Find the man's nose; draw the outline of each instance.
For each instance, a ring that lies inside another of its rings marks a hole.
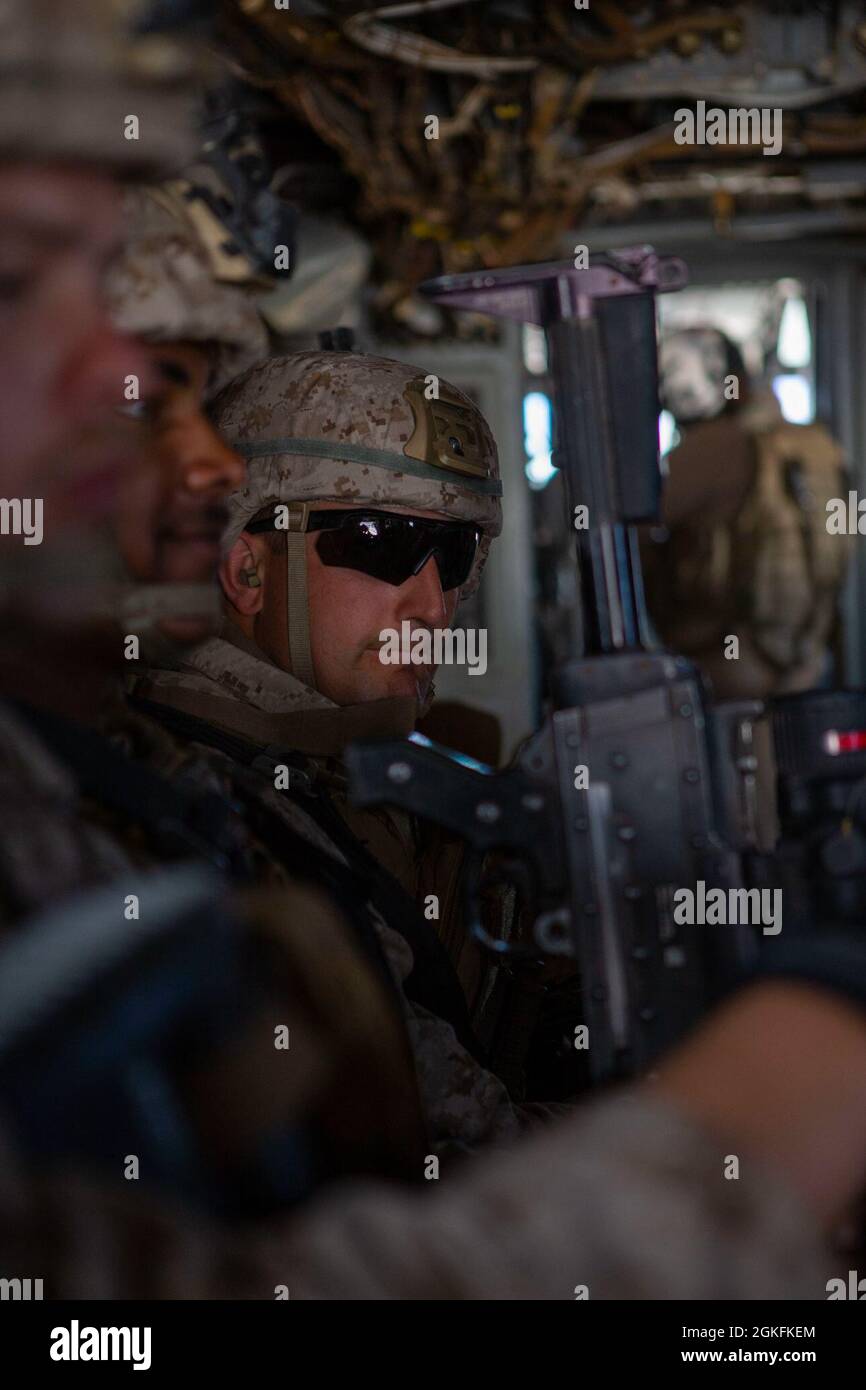
[[[213,492],[225,497],[244,485],[247,472],[245,460],[228,446],[211,423],[202,413],[198,415],[193,430],[186,430],[186,446],[183,450],[181,461],[181,481],[184,488],[192,493]]]
[[[448,625],[445,600],[438,567],[435,556],[431,556],[417,575],[404,582],[399,591],[401,612],[425,623],[432,628]]]

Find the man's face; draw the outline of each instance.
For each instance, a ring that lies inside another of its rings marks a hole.
[[[397,587],[353,570],[324,565],[316,550],[316,532],[305,536],[312,659],[318,690],[340,706],[398,696],[413,696],[421,705],[427,697],[437,668],[431,666],[382,664],[380,634],[386,629],[402,632],[401,624],[408,620],[411,631],[450,627],[460,595],[456,588],[443,593],[436,558],[431,556],[420,572]],[[232,553],[241,566],[256,563],[262,587],[243,592],[236,588],[234,596],[254,608],[243,628],[278,665],[288,669],[286,562],[283,554],[274,554],[262,536],[244,533]],[[441,514],[415,508],[390,507],[378,509],[441,520]],[[340,503],[316,502],[316,510],[346,509]],[[232,601],[223,570],[223,583]]]
[[[679,423],[684,423],[713,419],[724,409],[726,360],[724,343],[714,330],[676,334],[662,341],[659,361],[665,401],[667,407]]]
[[[380,634],[386,629],[402,632],[401,624],[408,620],[412,630],[450,627],[460,597],[457,588],[443,593],[437,562],[432,555],[420,572],[397,587],[355,571],[324,565],[317,552],[315,533],[306,536],[306,549],[312,658],[318,689],[338,704],[352,704],[395,696],[414,696],[421,705],[427,697],[436,671],[435,666],[382,664]],[[392,507],[385,510],[441,519],[441,513]],[[340,503],[321,504],[321,510],[339,509]]]
[[[125,377],[138,376],[142,396],[149,390],[148,368],[139,347],[113,328],[102,300],[102,273],[117,249],[119,226],[118,196],[109,181],[98,173],[51,166],[0,166],[0,481],[4,495],[44,498],[47,536],[64,523],[110,510],[122,452],[113,449],[110,425],[111,409],[123,403]],[[99,445],[67,452],[65,447],[71,435],[84,436],[92,429]]]
[[[122,485],[117,527],[120,552],[132,577],[146,583],[206,584],[215,582],[220,556],[220,541],[227,519],[226,498],[245,483],[245,461],[225,444],[205,414],[204,401],[211,365],[209,353],[202,346],[190,343],[143,345],[156,384],[139,412],[148,437],[148,454],[144,468],[132,471]],[[201,618],[173,616],[158,623],[161,633],[185,644],[203,639],[211,629]]]

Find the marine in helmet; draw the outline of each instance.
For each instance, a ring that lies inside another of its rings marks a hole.
[[[459,602],[477,589],[491,542],[502,529],[497,448],[482,413],[460,390],[400,363],[359,354],[312,352],[269,364],[226,393],[217,406],[221,429],[251,461],[251,484],[234,500],[222,578],[230,621],[307,690],[340,708],[401,695],[415,700],[420,714],[430,703],[435,670],[426,665],[382,663],[380,633],[408,621],[412,629],[449,627]],[[291,602],[277,621],[277,600],[292,594]],[[288,505],[282,529],[276,505]]]
[[[245,260],[238,252],[228,272],[214,262],[176,184],[131,189],[124,198],[125,243],[106,280],[114,324],[139,342],[155,380],[147,400],[129,403],[127,413],[140,424],[158,469],[159,489],[152,501],[153,525],[146,524],[147,510],[140,505],[138,479],[131,473],[118,501],[118,536],[121,553],[136,586],[125,609],[125,630],[141,638],[141,654],[169,656],[171,640],[181,645],[200,640],[220,626],[215,580],[222,534],[227,522],[226,497],[242,485],[247,475],[244,460],[224,442],[207,415],[207,404],[230,379],[267,354],[267,333],[242,275]]]
[[[461,596],[473,592],[502,519],[496,447],[478,408],[460,391],[439,379],[435,395],[419,370],[387,359],[337,352],[306,352],[256,365],[223,392],[214,409],[222,434],[248,460],[248,483],[231,498],[221,571],[226,619],[221,634],[188,652],[176,669],[152,669],[134,681],[133,704],[175,732],[262,770],[260,801],[325,856],[318,870],[326,877],[343,875],[346,896],[373,904],[375,925],[405,996],[433,1139],[469,1143],[514,1134],[535,1111],[517,1112],[500,1082],[487,1069],[458,977],[423,906],[447,877],[442,905],[457,899],[461,846],[426,842],[419,822],[401,814],[362,814],[347,804],[342,753],[347,742],[363,734],[407,734],[432,698],[432,669],[381,663],[381,632],[388,628],[446,628]]]

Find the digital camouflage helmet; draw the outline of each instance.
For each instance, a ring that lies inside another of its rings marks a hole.
[[[200,232],[200,223],[192,219],[178,183],[172,186],[128,189],[124,202],[126,229],[125,246],[107,277],[107,294],[115,323],[123,332],[154,342],[193,342],[209,349],[212,363],[208,394],[214,394],[267,353],[269,338],[247,284],[256,283],[245,257],[240,252],[213,257]]]

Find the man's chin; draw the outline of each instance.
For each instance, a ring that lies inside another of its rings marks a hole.
[[[383,693],[381,698],[412,697],[420,704],[424,703],[431,688],[433,677],[428,668],[407,666],[392,668],[383,674]]]
[[[330,684],[319,677],[319,691],[341,705],[355,705],[380,700],[399,698],[413,698],[421,708],[429,698],[435,674],[429,667],[416,665],[392,665],[380,663],[377,650],[367,649],[353,668],[346,674],[347,678],[338,685]]]

